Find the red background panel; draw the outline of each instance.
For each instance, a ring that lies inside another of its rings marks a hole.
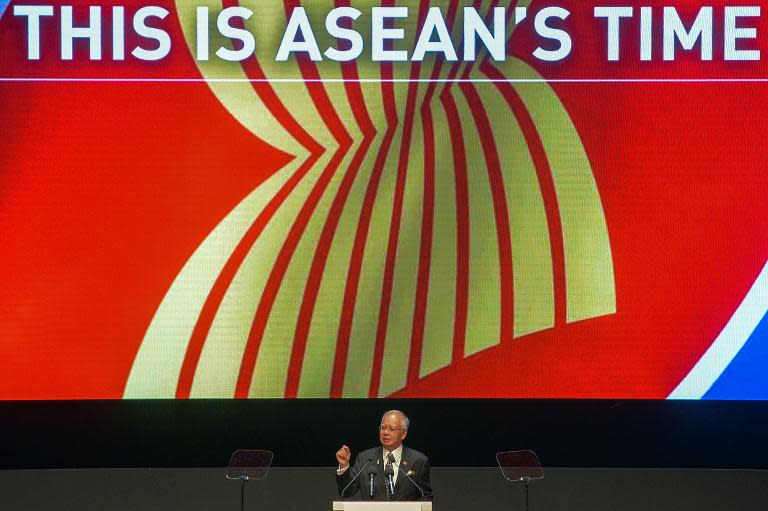
[[[153,314],[177,273],[205,237],[238,202],[289,159],[241,127],[203,83],[60,83],[0,82],[0,283],[0,399],[120,398],[134,357]],[[768,257],[767,157],[763,149],[766,83],[664,83],[552,84],[581,136],[603,201],[615,266],[617,313],[509,341],[454,364],[400,391],[400,397],[574,397],[665,398],[724,327]],[[561,2],[575,14],[564,24],[575,39],[572,57],[560,64],[533,63],[544,75],[552,78],[767,77],[763,63],[723,63],[716,32],[715,62],[703,63],[690,54],[675,62],[639,63],[630,29],[621,64],[604,62],[604,32],[591,16],[592,7],[583,2]],[[164,24],[174,42],[174,51],[161,63],[60,61],[54,36],[39,62],[25,61],[23,25],[11,15],[12,5],[0,22],[0,77],[61,76],[136,77],[140,76],[200,78],[173,13]],[[532,35],[521,28],[513,50],[531,62]],[[683,12],[694,12],[693,2],[677,2]]]

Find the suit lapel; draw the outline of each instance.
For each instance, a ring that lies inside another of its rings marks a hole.
[[[399,465],[399,471],[397,476],[397,480],[395,484],[395,490],[394,497],[397,498],[402,492],[405,487],[405,480],[407,480],[407,476],[405,475],[409,469],[410,463],[408,460],[409,456],[408,450],[404,445],[403,448]]]

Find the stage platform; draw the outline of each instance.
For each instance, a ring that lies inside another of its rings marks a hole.
[[[238,511],[240,507],[239,482],[225,479],[224,468],[154,469],[139,469],[0,470],[0,510],[143,511],[211,511]],[[764,509],[768,500],[768,471],[681,469],[546,469],[545,479],[530,483],[530,511],[654,511],[755,510]],[[523,510],[523,487],[506,481],[497,468],[460,468],[432,467],[435,511]],[[246,489],[246,509],[257,511],[329,511],[336,494],[333,468],[289,468],[277,467],[272,469],[265,480],[248,482]]]

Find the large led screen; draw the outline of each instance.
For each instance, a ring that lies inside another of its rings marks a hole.
[[[484,1],[178,0],[47,2],[1,0],[0,22],[0,399],[422,397],[768,399],[768,153],[765,149],[768,91],[765,7],[757,3],[634,2],[556,1]]]

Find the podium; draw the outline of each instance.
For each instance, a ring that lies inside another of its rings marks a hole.
[[[332,511],[432,511],[432,501],[333,501]]]

